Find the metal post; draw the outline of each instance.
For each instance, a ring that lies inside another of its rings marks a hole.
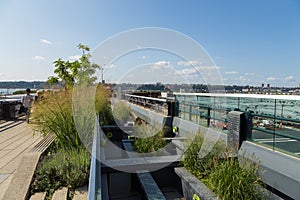
[[[209,107],[208,106],[207,117],[207,127],[210,127],[210,120],[211,116],[210,118],[210,112],[211,108]]]
[[[276,141],[275,142],[276,136],[275,137],[276,132],[275,134],[276,122],[276,104],[277,102],[275,98],[274,112],[273,123],[274,127],[273,128],[273,150],[275,150],[275,143]]]

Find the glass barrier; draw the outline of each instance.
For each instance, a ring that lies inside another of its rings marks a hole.
[[[230,111],[237,110],[247,113],[247,116],[252,119],[249,120],[251,129],[250,137],[247,139],[259,144],[260,144],[276,150],[284,152],[294,156],[300,156],[300,100],[291,100],[267,98],[241,97],[237,97],[188,95],[175,95],[176,99],[179,103],[179,117],[183,119],[188,120],[203,126],[212,128],[227,133],[228,114]]]

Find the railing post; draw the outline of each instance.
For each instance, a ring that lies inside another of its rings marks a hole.
[[[210,127],[210,120],[211,118],[210,113],[211,109],[212,108],[208,107],[207,114],[207,127]]]

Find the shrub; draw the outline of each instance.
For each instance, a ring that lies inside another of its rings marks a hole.
[[[257,199],[264,198],[260,189],[259,190],[260,179],[257,172],[258,168],[258,165],[242,156],[240,164],[236,158],[229,157],[234,154],[229,149],[225,148],[225,144],[218,141],[207,155],[203,158],[199,156],[199,152],[203,144],[204,140],[203,136],[199,133],[197,133],[193,141],[186,143],[189,145],[184,153],[184,157],[182,162],[185,168],[187,169],[199,179],[200,179],[219,196],[222,200]]]
[[[74,189],[78,187],[82,186],[88,183],[89,174],[90,162],[91,155],[83,148],[73,150],[68,150],[68,151],[61,149],[56,153],[52,154],[41,163],[39,165],[35,174],[34,180],[32,184],[32,193],[46,191],[48,196],[52,194],[57,188],[64,186]]]
[[[143,124],[141,125],[136,125],[135,127],[134,134],[136,137],[133,143],[133,146],[138,153],[148,153],[157,151],[165,146],[167,143],[163,138],[163,130],[157,131],[159,130],[150,125]]]
[[[44,136],[50,133],[56,136],[55,142],[59,147],[66,148],[76,147],[77,148],[81,146],[81,142],[76,129],[73,118],[72,109],[72,98],[71,92],[67,91],[60,91],[62,92],[57,92],[50,94],[43,100],[36,103],[32,115],[32,122],[36,127]]]
[[[130,112],[131,114],[129,106],[124,102],[121,101],[121,102],[116,103],[113,108],[113,115],[115,118],[116,119],[121,122],[124,122],[130,119],[131,118],[130,116]]]
[[[69,90],[49,93],[49,94],[35,104],[32,115],[32,123],[36,125],[36,129],[41,132],[44,136],[50,133],[55,134],[56,138],[55,142],[58,147],[67,148],[77,148],[81,147],[83,143],[90,146],[92,141],[94,130],[96,112],[101,112],[103,117],[107,122],[111,121],[111,117],[109,103],[109,97],[108,93],[103,86],[97,87],[96,94],[92,91],[94,91],[91,87],[79,88],[73,92]],[[95,95],[95,103],[93,99],[91,95]],[[74,112],[76,115],[76,121],[74,121]],[[76,107],[73,105],[77,102]]]
[[[202,158],[199,154],[200,151],[203,144],[204,139],[202,133],[198,132],[192,141],[187,142],[186,147],[187,145],[186,150],[184,153],[183,161],[182,162],[184,167],[187,169],[193,174],[200,179],[207,177],[211,170],[217,163],[221,154],[224,152],[225,148],[223,147],[226,145],[219,141],[215,144],[214,145],[210,152],[206,153],[208,154]],[[205,141],[211,143],[214,141]]]
[[[208,178],[208,184],[211,189],[216,192],[216,194],[224,200],[228,200],[251,199],[255,200],[256,199],[262,199],[263,197],[262,192],[258,186],[260,185],[260,179],[258,175],[257,176],[258,164],[253,163],[246,159],[240,164],[236,158],[226,158],[225,161],[219,163],[212,171]]]

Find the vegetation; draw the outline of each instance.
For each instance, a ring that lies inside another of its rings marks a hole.
[[[35,174],[35,178],[32,187],[32,193],[46,191],[49,200],[56,189],[63,186],[69,187],[70,189],[74,189],[80,186],[84,185],[88,183],[89,173],[90,160],[91,156],[84,148],[75,149],[66,151],[61,149],[47,157],[41,162]]]
[[[32,186],[32,193],[40,191],[47,191],[47,197],[49,200],[52,193],[61,186],[65,186],[71,189],[82,186],[88,183],[91,154],[85,148],[91,148],[94,131],[96,113],[101,113],[102,122],[109,123],[113,120],[110,110],[109,100],[110,94],[103,85],[97,85],[96,89],[94,83],[96,79],[94,76],[95,71],[98,66],[89,61],[90,56],[88,47],[81,44],[77,46],[83,51],[81,58],[77,61],[72,62],[59,59],[54,62],[56,67],[55,72],[56,76],[50,77],[48,81],[53,84],[54,83],[63,82],[64,88],[58,91],[56,90],[44,92],[39,100],[35,103],[31,117],[31,124],[43,135],[54,134],[56,137],[50,148],[50,153],[44,157],[37,169]]]
[[[113,108],[113,115],[117,121],[124,122],[130,119],[130,112],[131,114],[129,106],[124,102],[119,102],[115,104]]]
[[[88,46],[81,44],[77,46],[79,50],[82,50],[82,55],[78,60],[72,61],[68,61],[70,60],[65,61],[60,58],[58,60],[54,61],[55,68],[54,72],[57,76],[51,76],[49,77],[47,82],[51,84],[51,85],[60,83],[61,82],[65,88],[72,87],[75,83],[80,85],[81,84],[92,84],[97,78],[94,76],[96,69],[99,69],[99,65],[93,63],[89,60],[91,56],[89,53],[90,50]]]
[[[188,169],[191,173],[198,177],[199,179],[206,178],[207,176],[217,163],[217,162],[221,156],[221,154],[225,151],[224,144],[220,142],[217,142],[209,153],[202,158],[199,154],[200,151],[204,141],[203,135],[199,132],[195,136],[193,140],[187,142],[187,148],[184,154],[184,157],[182,162],[184,167]]]
[[[45,136],[48,134],[54,134],[56,137],[55,141],[56,147],[67,149],[72,148],[79,148],[82,144],[77,132],[73,118],[72,107],[72,96],[71,92],[67,91],[63,91],[61,92],[52,93],[43,100],[35,104],[34,110],[32,114],[32,124],[36,125],[35,127]]]
[[[252,199],[254,200],[263,199],[263,195],[262,192],[258,186],[261,182],[259,176],[257,175],[258,165],[254,163],[247,159],[245,159],[240,165],[236,158],[227,157],[224,161],[219,163],[211,172],[208,178],[208,184],[216,193],[220,197],[225,200],[230,199]]]
[[[198,178],[201,180],[217,194],[221,199],[225,200],[252,199],[259,199],[263,198],[262,192],[259,188],[260,182],[260,178],[257,173],[258,165],[243,157],[242,161],[239,165],[238,159],[230,157],[230,150],[223,148],[224,144],[217,142],[214,147],[205,157],[199,156],[199,152],[204,140],[202,135],[198,133],[195,138],[190,144],[184,154],[184,158],[182,162],[185,168],[187,169]]]
[[[163,132],[162,130],[158,131],[155,127],[148,125],[144,124],[135,127],[134,134],[136,137],[133,143],[133,147],[135,148],[136,152],[141,153],[149,153],[158,151],[166,145],[167,143],[163,138]]]
[[[13,92],[13,95],[26,94],[26,89],[22,90],[18,90]],[[31,93],[36,93],[37,90],[31,90]]]

